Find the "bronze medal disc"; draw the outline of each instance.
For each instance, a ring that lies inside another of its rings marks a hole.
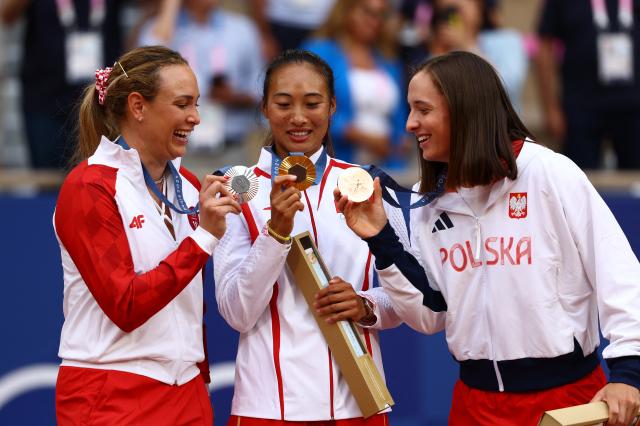
[[[367,171],[359,167],[352,167],[343,171],[338,178],[338,187],[341,193],[347,196],[349,200],[357,203],[365,201],[369,199],[373,193],[374,189],[372,176]]]

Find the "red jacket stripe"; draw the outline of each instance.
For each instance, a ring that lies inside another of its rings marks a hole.
[[[277,304],[278,294],[279,290],[277,281],[273,286],[273,293],[269,303],[272,322],[273,354],[274,365],[278,386],[281,420],[284,420],[284,394],[279,352],[280,352],[280,322]],[[248,225],[252,244],[257,239],[259,232],[255,220],[247,203],[243,203],[241,207],[243,215]]]

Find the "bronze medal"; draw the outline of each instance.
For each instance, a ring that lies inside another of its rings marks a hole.
[[[352,167],[343,171],[338,178],[338,187],[342,195],[346,195],[350,201],[359,203],[368,200],[372,195],[374,191],[373,180],[370,174],[360,167]]]

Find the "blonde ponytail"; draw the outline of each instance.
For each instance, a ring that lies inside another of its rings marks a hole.
[[[165,47],[157,46],[151,46],[133,49],[120,57],[118,66],[114,67],[106,81],[106,95],[102,106],[98,101],[98,96],[95,83],[88,85],[85,89],[77,107],[78,118],[76,147],[72,160],[72,166],[86,159],[94,153],[100,142],[101,135],[113,140],[120,134],[119,126],[126,115],[128,95],[133,92],[138,92],[146,99],[150,101],[154,99],[158,90],[159,71],[163,66],[178,65],[187,65],[186,60],[178,53]]]

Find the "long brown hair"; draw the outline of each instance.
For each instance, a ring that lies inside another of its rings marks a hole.
[[[119,127],[126,114],[127,103],[129,94],[133,92],[138,92],[147,100],[153,100],[158,93],[159,85],[159,72],[161,68],[172,65],[187,65],[186,60],[178,53],[163,46],[148,46],[134,49],[122,55],[114,65],[110,75],[106,82],[107,90],[104,105],[99,104],[95,84],[91,84],[86,87],[80,100],[78,107],[79,119],[77,129],[78,138],[75,152],[71,164],[75,164],[91,156],[99,144],[102,135],[113,141],[120,133]]]
[[[427,73],[446,100],[449,110],[451,135],[450,152],[447,175],[447,188],[454,189],[463,186],[486,185],[505,177],[516,180],[518,171],[511,141],[534,137],[520,119],[512,106],[498,74],[490,64],[478,56],[468,52],[453,52],[448,54],[431,58],[419,66],[412,74]],[[419,149],[420,158],[420,192],[429,192],[435,189],[438,175],[446,164],[424,160]]]

